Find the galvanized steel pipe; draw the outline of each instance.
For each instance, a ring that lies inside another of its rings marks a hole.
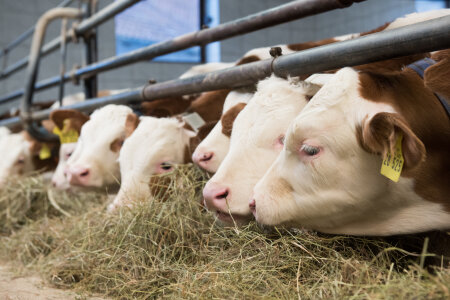
[[[450,47],[450,15],[441,18],[371,35],[319,47],[287,55],[283,55],[274,59],[257,62],[183,79],[179,79],[150,85],[132,90],[128,92],[106,97],[99,98],[67,107],[81,110],[87,112],[110,103],[123,104],[133,100],[151,100],[169,96],[180,95],[225,88],[245,86],[254,83],[270,75],[272,70],[279,76],[310,74],[343,67],[356,65],[418,53],[445,49]],[[0,121],[0,126],[12,126],[20,124],[20,119],[15,118]],[[48,117],[50,110],[32,113],[32,118],[37,121]]]
[[[112,17],[129,7],[140,1],[141,0],[117,0],[105,7],[97,13],[91,17],[83,21],[74,29],[76,34],[80,36],[92,29],[108,20]],[[25,67],[28,63],[29,57],[24,57],[8,67],[0,74],[0,80],[9,76],[19,70]],[[42,47],[41,56],[44,56],[54,51],[60,47],[61,37],[57,37],[46,44]],[[69,38],[68,41],[72,41]]]
[[[64,81],[69,81],[74,76],[78,78],[89,76],[137,62],[151,59],[162,55],[213,42],[229,38],[290,21],[336,9],[347,7],[356,2],[361,2],[366,0],[298,0],[236,20],[219,25],[213,28],[207,29],[186,34],[167,41],[158,43],[114,57],[109,58],[76,70],[73,74],[67,72],[64,77]],[[56,86],[60,81],[60,76],[55,76],[40,82],[36,85],[36,90],[40,90]],[[0,104],[16,98],[20,94],[20,90],[0,98]]]

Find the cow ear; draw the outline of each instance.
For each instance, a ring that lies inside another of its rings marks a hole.
[[[40,151],[42,147],[42,143],[41,143],[30,135],[27,131],[22,131],[22,134],[27,142],[29,143],[29,149],[31,154],[35,155],[39,154]]]
[[[422,162],[425,160],[426,152],[425,146],[422,142],[414,133],[403,119],[397,114],[382,112],[375,115],[362,126],[362,146],[369,152],[380,154],[385,158],[389,152],[393,154],[396,142],[400,134],[403,136],[402,145],[402,150],[404,161],[403,170],[407,172],[417,167]]]
[[[238,103],[229,109],[223,114],[221,118],[222,132],[225,135],[229,137],[231,136],[233,124],[238,114],[245,108],[246,104],[247,103]]]
[[[71,119],[72,127],[73,125],[74,129],[80,132],[82,125],[90,119],[91,118],[87,115],[77,110],[71,109],[65,109],[63,110],[56,110],[51,112],[50,115],[50,119],[59,129],[63,129],[64,125],[64,120],[69,119]]]
[[[450,78],[450,60],[448,57],[450,53],[447,49],[446,51],[440,51],[433,55],[434,60],[435,59],[439,61],[426,69],[424,75],[424,84],[434,92],[443,97],[450,100],[450,88],[448,82],[448,78]]]
[[[42,126],[49,132],[52,133],[55,127],[55,126],[54,122],[49,119],[48,119],[41,121]]]
[[[128,138],[135,130],[138,126],[140,121],[138,116],[137,115],[133,113],[129,113],[127,116],[125,124],[125,128],[126,138]]]

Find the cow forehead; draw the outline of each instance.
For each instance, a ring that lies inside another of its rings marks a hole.
[[[294,117],[307,102],[302,86],[293,84],[286,80],[274,76],[259,83],[257,91],[250,102],[238,115],[233,126],[232,136],[246,133],[255,131],[259,131],[263,134],[268,134],[268,132],[264,132],[264,128],[271,128],[270,132],[275,131],[280,128],[287,129],[287,126]]]
[[[0,139],[0,152],[2,156],[2,162],[12,164],[18,156],[26,151],[29,145],[25,138],[20,134],[11,134]]]
[[[254,94],[252,93],[243,92],[237,91],[231,91],[227,96],[224,103],[223,110],[223,114],[227,111],[232,107],[239,103],[248,103]]]
[[[173,152],[179,152],[179,147],[176,146],[183,143],[181,134],[183,129],[180,127],[180,123],[175,119],[146,117],[141,117],[139,125],[130,137],[126,139],[120,154],[119,162],[124,163],[134,161],[151,161],[162,157],[166,155],[172,155]]]
[[[133,111],[130,108],[122,105],[108,105],[94,112],[91,116],[90,120],[86,122],[83,126],[81,130],[81,135],[83,139],[88,138],[92,136],[97,139],[103,136],[108,137],[112,137],[118,134],[121,134],[125,128],[125,123],[127,115]]]

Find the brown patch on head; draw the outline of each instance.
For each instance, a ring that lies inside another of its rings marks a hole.
[[[288,43],[287,48],[293,51],[301,51],[317,47],[333,43],[339,41],[334,38],[329,38],[324,40],[316,41],[305,42],[303,43],[289,44]]]
[[[110,145],[110,150],[116,153],[120,151],[120,150],[123,145],[125,139],[126,138],[122,137],[114,140]]]
[[[166,201],[168,200],[170,195],[169,195],[168,191],[172,182],[172,178],[170,176],[162,175],[155,175],[150,178],[149,186],[151,195],[156,199],[159,200]]]
[[[441,51],[435,53],[431,56],[437,63],[427,68],[424,74],[424,82],[427,87],[445,99],[449,104],[450,98],[450,86],[449,82],[450,76],[450,49],[445,50]]]
[[[235,65],[237,66],[246,64],[262,60],[257,56],[255,55],[250,55],[252,56],[242,57]]]
[[[65,119],[66,121],[67,126],[64,130],[75,130],[80,134],[82,126],[91,118],[89,116],[77,110],[71,109],[65,109],[63,110],[56,110],[51,112],[49,117],[52,122],[61,130],[63,131]]]
[[[220,119],[222,112],[224,102],[230,90],[218,90],[216,91],[206,92],[202,94],[199,98],[193,101],[190,106],[186,111],[190,113],[195,112],[199,114],[203,119],[206,122],[216,121]]]
[[[24,136],[25,140],[29,142],[30,144],[29,149],[32,154],[35,155],[39,154],[40,151],[42,147],[42,143],[37,140],[33,137],[26,131],[22,131],[22,135]]]
[[[160,118],[165,117],[170,117],[179,114],[183,113],[189,106],[194,98],[190,98],[186,99],[180,96],[172,97],[160,99],[154,101],[142,102],[141,107],[143,114],[147,116],[151,116]]]
[[[388,27],[391,23],[392,22],[388,22],[383,25],[375,29],[368,31],[360,33],[360,36],[363,36],[375,33],[382,31]]]
[[[368,128],[362,128],[356,131],[362,144],[364,144],[363,136],[369,134],[373,136],[370,143],[372,146],[367,149],[373,149],[377,152],[382,151],[373,144],[380,144],[379,140],[393,139],[387,132],[388,128],[394,136],[401,131],[409,137],[403,144],[403,148],[411,148],[405,155],[405,164],[408,159],[410,167],[419,162],[415,168],[406,168],[402,176],[414,178],[414,191],[426,200],[442,204],[450,212],[450,185],[447,184],[450,177],[450,158],[447,153],[450,148],[450,122],[445,111],[433,92],[424,83],[418,74],[407,67],[401,71],[393,72],[359,72],[360,95],[369,101],[390,104],[397,112],[398,117],[394,117],[386,112],[375,116],[373,125]],[[420,159],[425,156],[424,162]],[[373,132],[374,130],[382,133]]]
[[[109,90],[100,90],[99,92],[98,90],[97,97],[104,97],[112,95],[111,91]]]
[[[246,105],[246,103],[239,103],[234,106],[230,108],[227,112],[224,113],[221,119],[222,131],[222,133],[228,137],[231,137],[232,129],[234,121],[239,113],[243,110]]]
[[[125,124],[125,128],[126,138],[128,138],[135,130],[138,126],[140,121],[138,116],[137,115],[133,113],[129,113],[127,116]]]
[[[49,132],[53,132],[53,131],[55,127],[55,126],[54,122],[49,119],[45,119],[47,120],[42,120],[41,123],[44,128]]]

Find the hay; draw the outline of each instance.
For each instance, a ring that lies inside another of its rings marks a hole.
[[[54,190],[45,183],[43,177],[37,174],[24,178],[10,178],[3,186],[0,190],[0,235],[8,235],[33,221],[45,218],[56,217],[64,215],[68,217],[71,213],[78,214],[85,212],[91,206],[104,202],[105,197],[101,197],[96,193],[78,193],[74,194],[61,191]]]
[[[114,215],[106,215],[103,203],[82,214],[39,219],[23,226],[21,230],[0,240],[3,246],[0,256],[12,260],[20,261],[28,267],[41,272],[50,283],[62,288],[74,288],[80,291],[101,293],[111,297],[123,299],[146,298],[235,298],[244,299],[267,298],[330,298],[377,299],[448,298],[450,286],[450,269],[439,268],[430,273],[409,260],[419,261],[384,240],[322,235],[296,230],[265,230],[252,223],[245,228],[225,227],[216,224],[212,216],[204,211],[199,202],[202,184],[206,178],[197,168],[186,166],[177,169],[169,176],[170,180],[160,180],[170,188],[165,188],[167,201],[146,201],[138,203],[131,209],[125,208]]]

